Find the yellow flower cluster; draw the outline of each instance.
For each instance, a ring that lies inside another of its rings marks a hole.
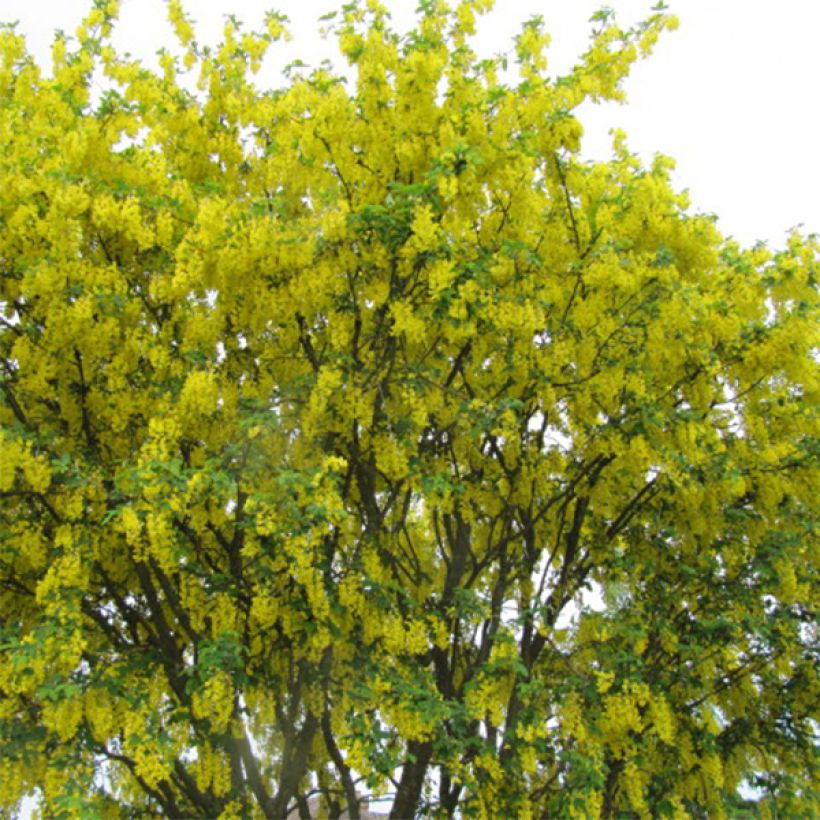
[[[0,491],[7,491],[11,489],[14,483],[17,469],[21,469],[26,482],[29,488],[36,493],[44,493],[48,488],[51,481],[51,468],[48,460],[44,455],[32,453],[32,443],[9,437],[0,433]]]
[[[498,680],[487,676],[481,676],[472,683],[464,698],[465,704],[471,717],[478,719],[486,719],[494,726],[499,726],[503,723],[505,703],[503,696],[503,689],[500,685]]]
[[[214,673],[205,681],[204,685],[194,691],[191,699],[193,714],[199,718],[208,719],[217,732],[222,732],[227,728],[234,709],[234,691],[232,682],[226,673],[220,671]]]
[[[227,795],[230,790],[230,765],[224,754],[212,744],[207,743],[199,746],[197,750],[197,757],[192,766],[198,787],[203,790],[212,789],[214,793],[219,796]]]

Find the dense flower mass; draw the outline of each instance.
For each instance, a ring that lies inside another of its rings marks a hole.
[[[331,818],[384,794],[395,817],[737,817],[752,784],[759,816],[808,816],[819,807],[813,759],[817,714],[816,600],[818,243],[794,233],[780,252],[723,241],[709,217],[693,215],[669,183],[670,161],[661,156],[645,168],[617,133],[610,162],[583,162],[577,108],[585,101],[615,99],[630,67],[674,21],[660,8],[631,31],[600,13],[589,49],[567,77],[547,74],[547,36],[537,18],[525,24],[509,55],[481,60],[470,47],[476,17],[490,0],[422,0],[415,30],[398,36],[379,1],[353,2],[327,21],[351,70],[347,80],[329,67],[292,69],[283,88],[259,90],[253,80],[268,47],[284,34],[283,19],[271,14],[265,32],[248,33],[229,17],[221,45],[202,48],[179,0],[167,4],[180,47],[153,73],[109,45],[118,3],[98,0],[74,38],[55,37],[52,75],[44,75],[13,28],[0,30],[0,728],[0,811],[12,811],[33,791],[46,817],[287,817],[318,805]],[[508,58],[517,64],[517,79],[502,82]]]

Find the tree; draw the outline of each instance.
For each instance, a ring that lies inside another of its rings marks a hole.
[[[794,233],[783,251],[738,248],[672,189],[664,156],[645,168],[617,133],[610,162],[583,162],[577,108],[586,100],[617,99],[629,66],[675,21],[661,8],[628,32],[601,12],[588,51],[568,76],[549,78],[541,20],[527,22],[511,51],[520,76],[507,86],[499,78],[508,58],[478,59],[469,46],[475,17],[490,1],[421,2],[416,30],[399,37],[378,2],[352,3],[328,20],[355,79],[294,64],[283,89],[258,90],[252,77],[283,21],[271,14],[265,33],[245,33],[232,18],[214,50],[199,47],[178,0],[167,4],[181,47],[155,73],[114,51],[108,39],[118,3],[98,0],[74,39],[55,38],[53,78],[44,76],[12,27],[0,35],[2,131],[0,393],[0,805],[11,811],[34,789],[47,816],[306,817],[310,797],[331,817],[357,817],[363,795],[392,794],[392,817],[719,817],[736,811],[806,817],[816,808],[816,584],[818,242]]]

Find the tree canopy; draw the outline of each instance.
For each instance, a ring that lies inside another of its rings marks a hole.
[[[12,26],[0,31],[0,503],[0,808],[12,811],[33,791],[48,817],[305,817],[311,797],[329,817],[359,817],[361,799],[386,795],[394,818],[807,816],[818,808],[815,732],[817,728],[817,239],[793,233],[782,250],[738,247],[673,189],[663,155],[646,167],[617,133],[609,162],[584,161],[578,109],[583,102],[618,99],[629,68],[675,20],[661,7],[628,31],[605,11],[595,16],[589,49],[566,76],[549,75],[543,21],[529,20],[507,54],[485,59],[470,47],[476,19],[491,0],[422,1],[414,31],[397,35],[378,0],[350,4],[325,20],[350,67],[347,79],[331,66],[292,65],[281,89],[257,88],[253,75],[285,23],[273,14],[260,34],[229,18],[220,45],[203,48],[178,0],[167,3],[180,46],[151,71],[109,44],[118,3],[98,0],[74,38],[56,35],[51,74],[43,73]]]

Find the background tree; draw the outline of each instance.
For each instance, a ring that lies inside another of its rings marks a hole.
[[[816,643],[817,364],[817,242],[794,234],[778,254],[728,243],[669,186],[667,158],[644,168],[617,134],[611,162],[584,163],[575,111],[584,100],[617,99],[628,68],[674,20],[660,10],[629,32],[601,13],[589,50],[567,77],[548,78],[540,20],[525,23],[513,51],[520,76],[511,87],[499,80],[506,58],[479,59],[468,46],[476,15],[488,2],[422,3],[416,30],[399,37],[379,3],[351,4],[329,22],[356,79],[349,85],[329,67],[292,70],[285,88],[260,92],[251,77],[283,22],[272,14],[263,34],[244,33],[232,19],[218,48],[199,48],[178,0],[168,2],[181,47],[155,74],[115,52],[107,41],[117,3],[98,0],[74,40],[54,40],[54,78],[44,78],[13,28],[0,34],[0,126],[2,130],[0,391],[0,804],[11,811],[34,788],[47,816],[307,816],[307,798],[317,795],[329,816],[358,815],[359,795],[391,793],[394,816],[718,816],[739,810],[738,786],[750,777],[766,796],[742,810],[798,816],[815,811]],[[588,589],[603,591],[606,606],[582,605]]]

